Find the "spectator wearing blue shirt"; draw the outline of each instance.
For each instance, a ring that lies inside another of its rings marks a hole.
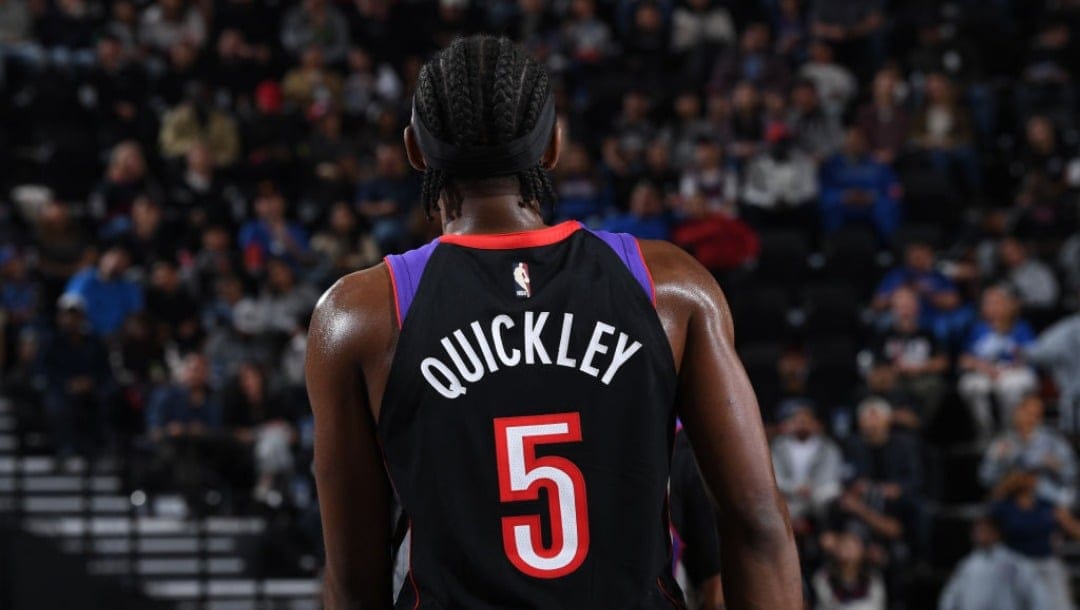
[[[667,240],[670,234],[670,220],[664,208],[664,204],[659,191],[656,186],[647,181],[642,181],[637,184],[632,192],[629,213],[609,217],[601,226],[606,231],[628,233],[642,239]]]
[[[125,277],[131,263],[129,251],[121,244],[117,243],[108,247],[102,254],[96,266],[85,269],[75,274],[65,288],[64,295],[80,299],[84,305],[86,316],[94,333],[102,337],[113,336],[121,327],[128,315],[140,311],[144,308],[144,298],[143,291],[139,283]]]
[[[873,309],[883,312],[888,309],[893,294],[903,286],[913,290],[919,295],[921,314],[920,324],[931,330],[943,340],[958,341],[970,325],[974,315],[971,307],[963,304],[959,290],[953,281],[937,269],[936,255],[933,246],[925,240],[913,239],[904,246],[903,265],[889,271],[879,284],[872,303]]]
[[[1039,498],[1036,493],[1038,478],[1034,472],[1027,470],[1017,470],[1005,478],[994,491],[994,497],[999,499],[990,509],[990,515],[1001,532],[1005,546],[1025,557],[1034,568],[1037,583],[1047,594],[1046,605],[1038,607],[1048,610],[1073,610],[1073,606],[1067,571],[1060,558],[1055,555],[1053,549],[1053,539],[1062,532],[1073,538],[1080,537],[1080,525],[1067,508]]]
[[[38,284],[31,279],[28,271],[26,258],[23,253],[13,246],[0,247],[0,325],[10,325],[11,336],[17,335],[22,326],[33,321],[38,312],[40,297]],[[4,329],[0,327],[0,339],[2,339]]]
[[[884,242],[888,242],[899,227],[901,216],[900,194],[901,190],[897,176],[889,166],[877,161],[870,155],[865,136],[859,127],[850,127],[846,132],[842,150],[826,161],[821,170],[821,204],[823,228],[828,234],[854,222],[870,223]]]
[[[420,199],[420,185],[414,173],[410,172],[401,145],[395,144],[379,144],[375,153],[375,176],[360,185],[357,195],[358,211],[372,224],[372,235],[383,252],[398,251],[408,246],[408,220],[410,208]]]
[[[239,246],[243,249],[244,263],[249,272],[258,273],[262,271],[267,260],[272,257],[283,259],[293,266],[299,266],[309,259],[309,236],[304,229],[286,218],[286,206],[284,198],[272,183],[263,183],[255,201],[256,218],[247,222],[241,227],[238,238]]]
[[[1037,378],[1032,369],[1023,361],[1022,354],[1024,349],[1035,341],[1035,336],[1030,326],[1019,318],[1019,300],[1009,285],[997,285],[989,288],[983,294],[981,306],[981,319],[975,324],[959,362],[962,373],[959,383],[959,392],[968,405],[981,440],[988,440],[994,430],[991,400],[996,400],[1000,422],[1011,422],[1013,409],[1025,396],[1036,390]]]
[[[60,456],[65,457],[77,453],[90,454],[105,437],[111,423],[106,410],[114,384],[106,348],[101,339],[89,332],[85,313],[86,304],[79,295],[68,294],[61,297],[58,307],[56,332],[44,343],[41,354],[40,368],[44,381],[43,403],[52,428],[53,441]]]
[[[190,353],[184,360],[178,373],[176,383],[159,388],[151,397],[146,412],[146,428],[150,438],[156,442],[169,438],[198,436],[220,428],[222,423],[222,411],[213,394],[209,382],[209,365],[206,357],[199,353]]]

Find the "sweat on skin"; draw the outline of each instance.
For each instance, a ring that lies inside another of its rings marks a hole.
[[[474,321],[442,338],[440,342],[444,353],[425,357],[420,364],[421,374],[431,387],[447,399],[454,399],[467,394],[467,385],[480,381],[484,376],[506,368],[521,366],[558,366],[575,369],[598,380],[602,384],[609,385],[619,371],[641,348],[642,344],[609,324],[597,320],[593,326],[585,349],[572,345],[575,321],[574,313],[553,314],[546,311],[539,312],[525,311],[519,320],[504,313],[497,315],[485,323]]]

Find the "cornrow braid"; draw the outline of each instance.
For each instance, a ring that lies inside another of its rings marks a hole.
[[[490,145],[508,142],[527,133],[535,126],[551,88],[547,71],[508,39],[488,36],[473,36],[457,40],[430,60],[420,71],[416,91],[416,110],[431,133],[438,138],[457,145]],[[430,168],[424,171],[421,196],[425,211],[429,218],[439,210],[440,200],[448,216],[455,217],[460,213],[462,198],[452,175]],[[514,175],[519,185],[522,206],[539,209],[545,205],[554,205],[555,193],[550,176],[539,164]]]

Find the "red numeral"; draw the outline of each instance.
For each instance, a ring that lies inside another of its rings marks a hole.
[[[554,456],[536,457],[536,445],[578,442],[582,440],[579,413],[560,413],[547,415],[501,418],[494,419],[495,438],[501,503],[538,500],[541,488],[547,490],[551,523],[551,545],[546,547],[541,540],[541,515],[510,516],[502,519],[503,545],[508,558],[517,569],[530,576],[549,579],[565,576],[580,567],[588,552],[589,540],[586,493],[583,475],[576,465],[566,458]]]

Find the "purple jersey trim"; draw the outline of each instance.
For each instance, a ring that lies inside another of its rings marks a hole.
[[[612,233],[604,231],[590,230],[590,232],[608,244],[620,258],[634,277],[642,287],[650,301],[655,305],[655,299],[654,288],[650,273],[642,257],[636,238],[631,235],[623,233]]]
[[[439,244],[440,240],[436,239],[421,247],[398,255],[388,255],[384,258],[390,273],[395,295],[399,327],[403,324],[415,295],[424,270],[434,250]]]

